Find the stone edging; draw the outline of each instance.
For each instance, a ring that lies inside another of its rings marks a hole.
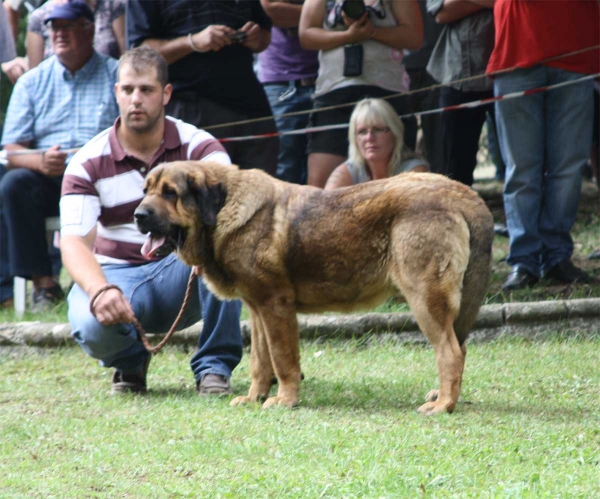
[[[594,335],[600,334],[600,298],[487,305],[482,307],[469,338],[469,342],[489,340],[507,334],[518,336],[535,337],[567,329],[577,332]],[[371,333],[380,337],[392,337],[401,341],[425,341],[411,313],[368,313],[344,315],[299,315],[300,337],[306,339],[359,338]],[[0,323],[0,346],[22,346],[51,347],[76,344],[70,334],[71,329],[69,324],[30,322]],[[173,335],[171,342],[175,344],[195,346],[202,326],[201,322]],[[250,343],[250,331],[248,321],[242,321],[242,331],[245,345]]]

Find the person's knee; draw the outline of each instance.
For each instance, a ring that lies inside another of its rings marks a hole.
[[[104,326],[97,321],[91,314],[85,314],[87,315],[75,318],[69,317],[72,328],[71,334],[77,342],[87,354],[96,359],[103,360],[113,356],[119,352],[124,350],[131,346],[136,340],[135,336],[124,325]]]
[[[29,170],[21,168],[16,168],[18,169],[9,170],[4,174],[0,183],[0,195],[4,202],[10,202],[11,199],[16,199],[23,198],[23,192],[29,191],[33,179],[32,172]]]

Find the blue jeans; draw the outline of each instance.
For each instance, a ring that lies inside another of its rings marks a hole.
[[[139,322],[148,333],[167,333],[180,310],[184,297],[191,269],[172,254],[162,260],[138,266],[124,265],[104,265],[103,270],[108,282],[119,286],[130,303]],[[204,374],[212,373],[229,377],[242,358],[242,342],[239,320],[241,305],[239,301],[222,302],[209,292],[202,280],[198,279],[178,328],[183,329],[199,321],[202,315],[204,323],[198,342],[198,351],[190,361],[195,380],[199,382]],[[139,338],[133,325],[120,324],[103,327],[89,311],[90,297],[76,284],[68,295],[68,314],[73,336],[87,354],[99,360],[104,367],[113,367],[121,371],[135,371],[143,365],[149,355]]]
[[[519,266],[539,277],[564,260],[572,257],[573,243],[570,232],[576,218],[581,189],[583,170],[590,153],[591,143],[593,85],[591,80],[578,84],[518,98],[496,102],[496,118],[501,151],[506,167],[504,202],[508,229],[510,236],[510,250],[507,262],[512,266]],[[584,75],[539,65],[494,77],[494,91],[497,96],[581,78]]]
[[[306,128],[310,114],[285,117],[280,116],[284,114],[299,111],[312,110],[313,103],[311,97],[314,91],[314,86],[297,86],[292,82],[281,84],[268,84],[264,86],[275,120],[277,127],[280,132]],[[280,146],[276,177],[282,180],[299,184],[306,184],[307,176],[307,156],[306,149],[307,135],[289,135],[280,137]]]

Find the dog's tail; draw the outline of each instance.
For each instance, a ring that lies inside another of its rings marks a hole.
[[[454,328],[459,344],[463,344],[467,337],[476,318],[481,305],[485,298],[488,289],[492,257],[493,229],[493,217],[483,201],[479,198],[480,204],[476,209],[462,212],[470,230],[470,255],[468,264],[464,275],[459,316],[455,319]]]

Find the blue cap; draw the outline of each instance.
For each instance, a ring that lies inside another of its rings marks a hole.
[[[94,15],[87,3],[80,0],[68,1],[70,2],[55,5],[50,12],[50,13],[44,20],[44,24],[56,19],[75,20],[82,17],[94,23]]]

